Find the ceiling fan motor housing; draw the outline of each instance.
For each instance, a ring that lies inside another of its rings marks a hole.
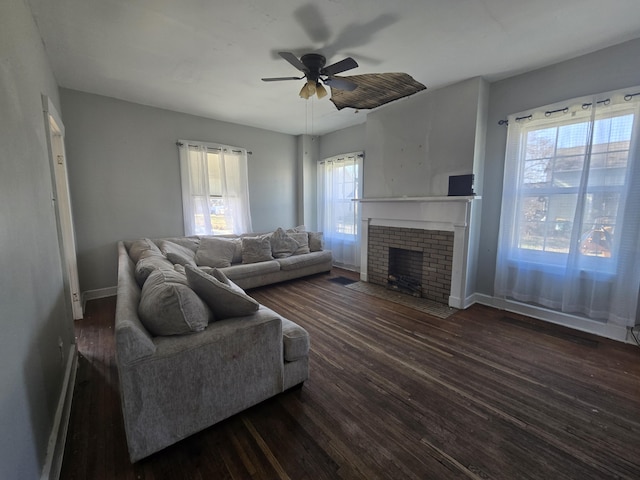
[[[300,60],[306,66],[308,70],[307,77],[309,80],[313,80],[317,81],[321,74],[321,71],[324,67],[326,63],[326,58],[322,55],[315,53],[309,53],[302,56]]]

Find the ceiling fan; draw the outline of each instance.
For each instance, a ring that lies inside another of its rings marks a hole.
[[[323,55],[316,53],[310,53],[303,55],[298,59],[292,52],[279,52],[280,56],[287,61],[297,69],[305,74],[299,77],[283,77],[261,78],[265,82],[289,80],[300,80],[306,78],[307,81],[300,91],[300,96],[307,100],[315,94],[318,98],[322,98],[328,94],[323,84],[328,85],[333,89],[352,91],[357,88],[357,84],[344,78],[339,78],[335,77],[336,74],[359,67],[357,63],[353,58],[349,57],[325,67],[326,59]]]

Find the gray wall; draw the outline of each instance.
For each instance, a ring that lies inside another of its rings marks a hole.
[[[60,93],[67,135],[66,141],[73,212],[76,229],[79,274],[82,291],[101,289],[115,286],[117,273],[116,242],[122,239],[183,235],[183,222],[178,152],[175,142],[180,139],[209,141],[241,147],[253,152],[249,157],[249,186],[253,229],[257,232],[272,230],[279,226],[293,227],[297,220],[297,142],[294,136],[203,118],[61,88]]]
[[[364,197],[435,196],[448,194],[448,175],[472,174],[476,155],[478,124],[480,103],[486,87],[482,79],[475,78],[443,88],[425,91],[403,100],[388,105],[368,115],[366,126],[366,153]]]
[[[482,223],[479,241],[479,258],[476,288],[479,293],[493,295],[497,241],[498,237],[507,128],[498,125],[498,121],[505,118],[510,114],[585,95],[598,93],[621,88],[640,85],[640,39],[638,39],[548,67],[491,84],[489,102],[489,110],[486,141],[482,216]]]
[[[338,155],[360,151],[365,151],[366,131],[366,123],[362,123],[354,126],[323,135],[320,139],[320,144],[319,148],[318,161]],[[363,165],[367,162],[365,158]]]
[[[56,223],[52,202],[51,172],[47,150],[41,94],[48,94],[59,111],[57,86],[30,11],[23,0],[5,0],[0,3],[0,296],[1,313],[0,356],[0,479],[32,479],[40,477],[63,381],[67,353],[73,340],[71,319],[66,308]],[[58,345],[59,339],[63,342],[62,354]]]
[[[299,135],[297,138],[297,146],[298,168],[297,176],[298,180],[298,218],[296,223],[299,225],[304,225],[310,230],[317,230],[317,166],[320,137],[309,135]]]

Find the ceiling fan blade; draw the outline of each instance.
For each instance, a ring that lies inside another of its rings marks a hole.
[[[352,91],[356,89],[358,85],[355,83],[350,81],[343,78],[331,77],[333,78],[328,78],[323,82],[333,88],[340,89],[338,90]]]
[[[295,77],[291,76],[293,77],[277,77],[263,78],[260,80],[267,82],[277,81],[292,80],[300,80],[306,77],[303,76],[299,77]]]
[[[357,63],[352,57],[348,57],[327,67],[325,67],[321,70],[321,74],[325,75],[330,76],[352,69],[358,67]]]
[[[306,73],[308,70],[307,68],[293,53],[289,52],[279,52],[279,54],[282,58],[286,60],[292,65],[299,70]]]

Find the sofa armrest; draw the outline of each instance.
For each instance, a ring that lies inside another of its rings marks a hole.
[[[156,350],[153,354],[120,368],[120,377],[125,427],[131,460],[135,461],[283,391],[282,321],[280,317],[264,308],[252,315],[224,320],[211,323],[205,331],[187,335],[153,338]]]
[[[119,364],[127,364],[153,354],[156,349],[151,336],[142,324],[138,316],[137,310],[140,299],[141,290],[136,281],[134,274],[135,266],[128,254],[124,242],[118,242],[118,249],[118,282],[115,321],[116,356]]]

